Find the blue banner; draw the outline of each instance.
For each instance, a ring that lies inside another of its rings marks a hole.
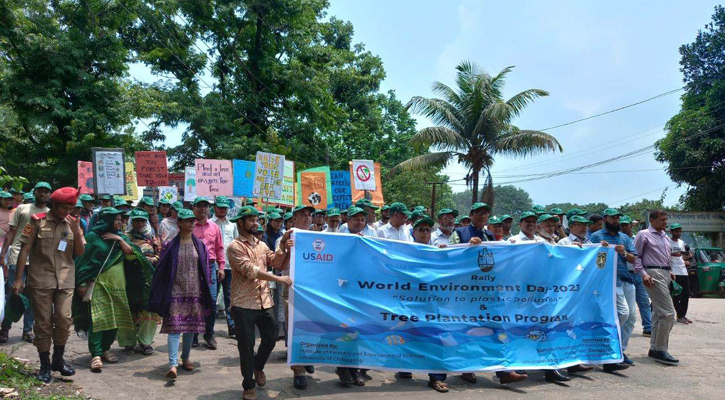
[[[254,197],[253,191],[255,163],[254,161],[235,160],[233,162],[233,195],[241,197]]]
[[[351,184],[350,177],[350,172],[342,170],[340,171],[330,171],[330,176],[331,180],[333,201],[334,207],[342,210],[349,208],[352,202]]]
[[[622,361],[615,301],[615,255],[613,247],[585,246],[551,246],[547,244],[510,244],[499,242],[476,246],[460,245],[444,248],[351,235],[295,231],[291,270],[293,285],[290,295],[289,365],[321,364],[407,371],[449,372],[561,368],[578,364],[605,364]]]

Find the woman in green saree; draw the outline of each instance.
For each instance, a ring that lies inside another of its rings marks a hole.
[[[122,219],[122,212],[112,207],[102,208],[98,221],[86,236],[86,250],[81,258],[76,261],[76,281],[77,291],[73,301],[73,314],[76,331],[86,331],[88,335],[88,344],[91,355],[91,372],[101,372],[104,362],[115,363],[119,359],[109,351],[117,335],[135,338],[136,332],[132,316],[132,309],[147,307],[151,280],[154,270],[140,249],[135,245],[122,233],[124,226]]]

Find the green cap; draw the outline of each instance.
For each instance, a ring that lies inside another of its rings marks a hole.
[[[242,218],[249,216],[259,216],[260,214],[258,210],[252,206],[244,206],[243,208],[242,206],[236,216],[229,218],[230,221],[234,222]]]
[[[532,211],[536,214],[538,215],[545,214],[547,213],[544,207],[540,205],[535,205],[532,207]]]
[[[225,196],[217,196],[214,201],[214,205],[217,207],[222,208],[229,208],[229,199]]]
[[[112,200],[112,196],[108,194],[104,194],[104,195],[99,196],[99,200]]]
[[[681,224],[677,223],[674,223],[670,225],[670,230],[681,229],[682,229],[682,228]]]
[[[351,217],[352,217],[358,214],[362,214],[367,215],[367,212],[362,208],[354,206],[353,206],[348,209],[348,216]]]
[[[119,196],[114,196],[113,201],[115,206],[123,205],[124,206],[128,206],[128,202],[123,197]],[[152,200],[151,204],[152,203],[151,205],[154,205]]]
[[[366,199],[359,199],[355,204],[356,207],[364,208],[367,207],[374,209],[374,210],[378,210],[380,207],[374,205],[370,200]]]
[[[631,224],[632,220],[630,216],[626,215],[623,215],[620,219],[620,224]]]
[[[130,218],[131,220],[138,219],[143,219],[148,221],[149,217],[149,214],[145,211],[141,209],[136,208],[136,209],[131,210],[130,214]]]
[[[26,193],[21,190],[18,190],[14,188],[10,188],[9,191],[12,194],[23,194]]]
[[[103,207],[102,209],[101,207],[100,214],[103,215],[116,215],[121,214],[124,212],[113,207]]]
[[[566,214],[567,218],[571,218],[574,215],[578,215],[583,216],[587,214],[587,212],[582,210],[578,208],[573,208],[569,210],[568,210]]]
[[[260,224],[257,229],[256,233],[264,233],[264,229],[262,225]]]
[[[14,196],[9,192],[2,191],[1,193],[0,191],[0,198],[11,198]]]
[[[151,197],[147,196],[145,196],[141,198],[138,204],[139,205],[144,204],[150,206],[154,206],[156,205]]]
[[[27,309],[30,309],[31,305],[30,300],[26,296],[21,293],[17,295],[14,294],[9,297],[7,302],[5,306],[5,319],[11,322],[15,323],[19,321]]]
[[[74,208],[82,208],[83,206],[82,202],[79,200],[78,200],[75,205]]]
[[[537,222],[540,223],[549,220],[554,220],[554,222],[559,222],[559,218],[557,216],[546,213],[544,214],[543,214],[539,217]]]
[[[499,225],[503,224],[503,221],[499,218],[495,216],[493,216],[489,218],[489,225]]]
[[[431,218],[427,217],[425,217],[418,220],[413,224],[413,228],[415,229],[418,225],[423,224],[427,224],[433,227],[435,223],[434,222]]]
[[[328,210],[327,215],[329,217],[337,216],[341,216],[340,210],[337,208],[332,208]]]
[[[520,222],[527,218],[532,217],[538,217],[536,213],[532,211],[525,211],[520,215],[519,220]]]
[[[51,185],[47,182],[38,182],[34,187],[34,189],[33,190],[41,188],[46,188],[44,189],[52,190]]]
[[[269,212],[271,213],[267,214],[267,218],[270,220],[283,219],[282,215],[276,212]]]
[[[211,203],[207,198],[202,196],[198,196],[193,200],[192,205],[194,206],[203,202],[206,202],[207,204],[211,204]]]
[[[463,215],[456,219],[456,223],[459,223],[459,225],[462,221],[467,219],[470,220],[470,217],[467,215]]]
[[[166,198],[161,198],[159,201],[159,205],[170,205],[172,204],[170,200]]]
[[[613,208],[608,208],[604,210],[603,211],[603,215],[606,216],[621,216],[624,214]]]
[[[507,220],[509,219],[513,220],[513,218],[512,216],[507,214],[503,214],[500,218],[500,219],[502,223]]]
[[[562,209],[558,208],[552,208],[549,213],[552,215],[560,215],[564,214],[564,211]]]
[[[391,214],[398,212],[402,213],[410,217],[412,215],[411,214],[408,210],[407,206],[404,204],[399,202],[395,202],[390,205],[389,210]]]
[[[177,201],[172,204],[172,208],[176,210],[177,212],[180,211],[184,209],[183,203],[179,201]]]
[[[285,221],[286,221],[292,218],[293,217],[293,213],[292,212],[288,212],[284,214],[283,219]]]
[[[322,214],[326,214],[327,212],[327,210],[325,209],[316,209],[313,214],[313,215]]]
[[[424,216],[427,217],[424,213],[423,211],[417,210],[411,213],[409,217],[412,219],[419,218]]]
[[[381,211],[385,211],[389,210],[390,206],[386,204],[382,206]]]
[[[347,215],[348,213],[348,209],[341,209],[340,212],[341,215]]]
[[[447,214],[451,214],[455,217],[459,216],[458,215],[458,211],[456,210],[451,209],[447,208],[443,208],[445,209],[441,209],[437,214],[438,219],[439,218],[443,215]]]
[[[28,192],[23,195],[23,200],[30,200],[35,201],[35,197],[32,192]]]
[[[491,211],[491,207],[485,203],[481,202],[476,202],[478,203],[474,203],[471,207],[471,212],[475,211],[481,208],[483,208],[487,211],[489,212]]]
[[[575,215],[568,219],[569,224],[576,223],[581,223],[589,225],[591,222],[590,220],[580,215]]]
[[[294,214],[300,211],[304,210],[308,210],[312,213],[316,212],[315,211],[314,207],[310,206],[303,205],[299,205],[295,207],[292,212]]]
[[[82,201],[94,201],[93,197],[91,195],[87,194],[82,194],[79,196],[79,200]]]
[[[178,211],[177,220],[195,219],[196,218],[194,214],[191,210],[185,209],[181,209],[183,210]]]
[[[417,211],[421,211],[419,212],[424,213],[427,207],[420,205],[413,207],[413,212]]]

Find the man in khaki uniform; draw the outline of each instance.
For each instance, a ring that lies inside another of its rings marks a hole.
[[[38,379],[46,383],[51,382],[51,370],[60,372],[64,376],[74,375],[75,371],[63,361],[64,347],[69,337],[72,323],[71,308],[75,279],[74,256],[79,256],[83,253],[85,244],[80,226],[80,220],[69,215],[76,203],[79,193],[75,188],[65,187],[55,191],[50,197],[52,205],[48,213],[34,214],[21,233],[21,246],[17,266],[19,277],[23,274],[28,256],[31,264],[27,276],[28,293],[31,301],[35,318],[34,332],[35,336],[34,343],[39,353],[41,364]],[[11,291],[15,294],[22,292],[24,284],[22,279],[16,279]],[[51,343],[55,344],[52,365],[50,361],[50,351]]]

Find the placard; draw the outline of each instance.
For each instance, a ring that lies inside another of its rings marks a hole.
[[[350,207],[352,201],[350,173],[347,171],[342,170],[340,171],[331,171],[330,176],[332,187],[332,198],[334,207],[342,210]]]
[[[257,152],[256,157],[254,180],[253,194],[257,196],[268,198],[277,198],[281,197],[284,174],[285,158],[284,156],[271,153]]]
[[[298,204],[311,206],[317,209],[326,209],[332,206],[331,198],[332,198],[329,167],[318,167],[299,172],[298,175]]]
[[[168,186],[177,186],[178,198],[182,198],[184,194],[185,178],[185,173],[168,173]]]
[[[94,193],[99,194],[123,195],[126,193],[125,186],[125,153],[123,149],[109,148],[92,148],[92,154],[94,170]]]
[[[293,207],[295,203],[295,196],[294,173],[295,165],[293,161],[285,160],[284,165],[284,178],[282,188],[282,193],[280,198],[270,198],[268,203],[275,203],[275,204]]]
[[[211,197],[220,195],[227,196],[233,195],[233,183],[232,164],[230,160],[195,159],[196,177],[196,196],[207,196]]]
[[[356,202],[361,199],[366,198],[371,201],[374,205],[379,206],[384,206],[384,201],[381,178],[381,174],[380,172],[381,168],[379,163],[374,163],[374,168],[375,172],[374,174],[376,182],[376,190],[372,191],[355,190],[355,188],[352,188],[352,203]],[[352,175],[352,163],[350,163],[350,172]]]
[[[159,200],[165,199],[172,203],[176,202],[178,197],[178,188],[175,186],[160,186],[159,189]]]
[[[354,179],[354,188],[357,190],[364,190],[375,191],[377,187],[376,182],[376,175],[378,175],[375,170],[374,163],[372,160],[352,160],[352,175]]]
[[[135,202],[137,200],[141,197],[139,194],[140,193],[139,188],[137,184],[136,179],[135,167],[133,162],[126,162],[125,165],[126,168],[125,175],[126,195],[122,196],[126,200],[130,200]]]
[[[77,161],[77,168],[78,186],[82,194],[94,194],[93,171],[93,163],[86,161]]]
[[[184,201],[193,201],[197,197],[196,186],[196,167],[186,167],[185,170],[184,198]]]
[[[168,185],[168,174],[166,152],[164,151],[138,151],[135,153],[137,176],[137,183],[141,186],[164,186]]]
[[[253,197],[255,162],[251,161],[238,160],[234,159],[233,162],[233,167],[234,187],[233,192],[234,196],[249,197]]]

